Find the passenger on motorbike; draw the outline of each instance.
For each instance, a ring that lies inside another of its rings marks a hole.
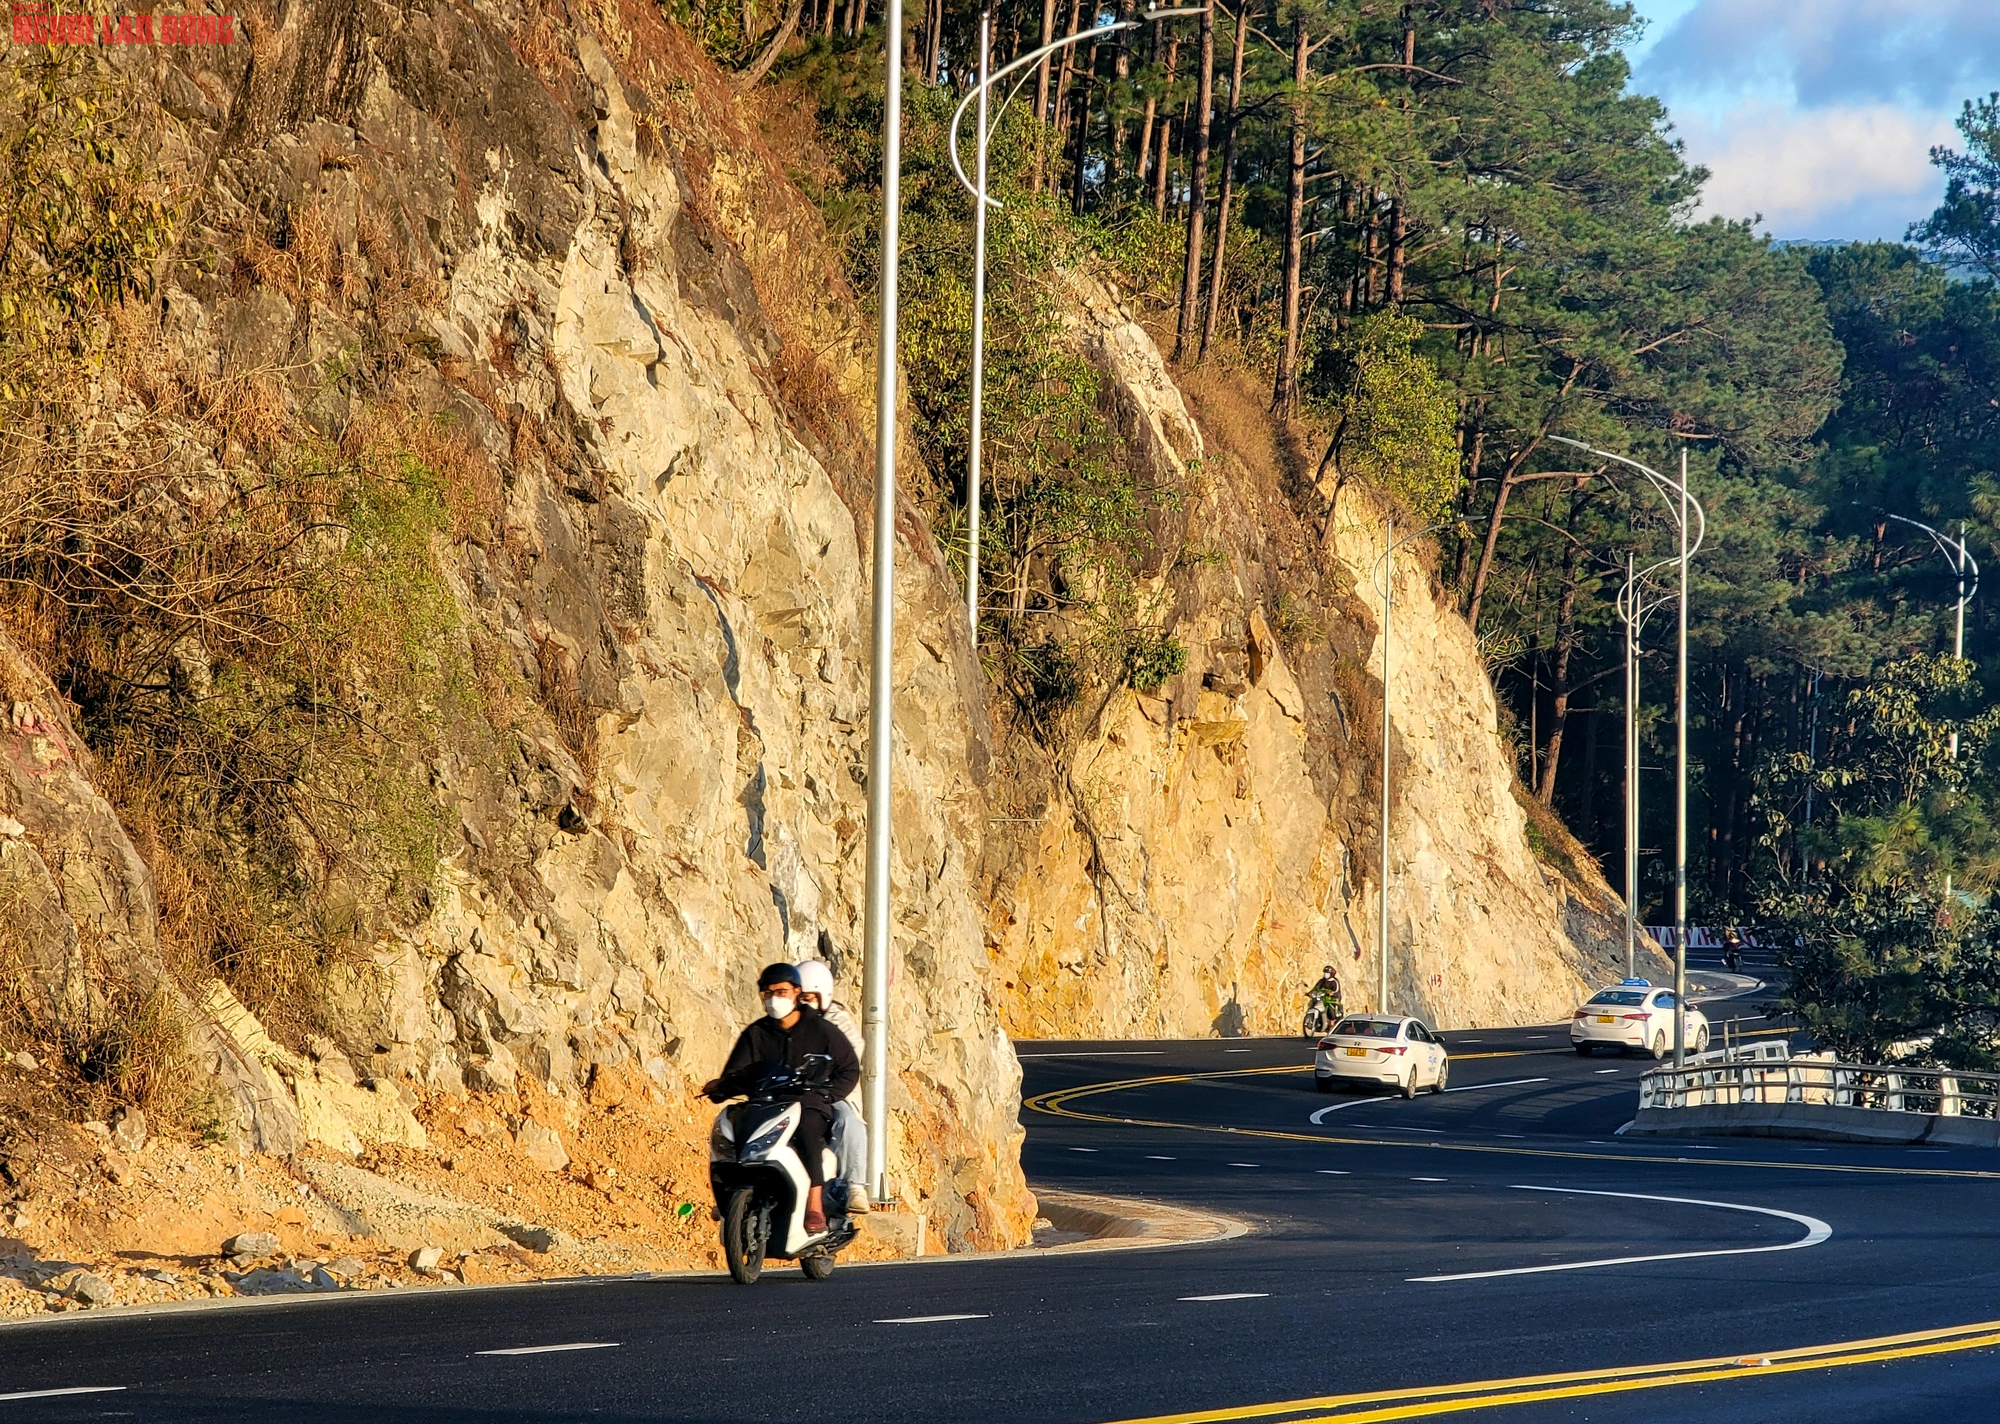
[[[824,1055],[831,1063],[827,1084],[806,1089],[800,1096],[801,1118],[793,1140],[810,1182],[803,1224],[808,1233],[825,1232],[822,1155],[833,1120],[835,1103],[848,1096],[860,1079],[860,1064],[852,1045],[815,1009],[799,1004],[800,974],[792,964],[779,962],[766,967],[757,981],[766,1016],[748,1025],[739,1036],[720,1075],[703,1086],[702,1093],[716,1103],[745,1092],[755,1064],[778,1061],[798,1070],[811,1055]]]
[[[867,1189],[868,1138],[866,1124],[851,1095],[835,1102],[831,1144],[838,1160],[841,1180],[845,1183],[848,1215],[866,1214],[873,1208]],[[829,964],[814,958],[797,964],[801,983],[800,1002],[821,1012],[829,1025],[843,1034],[858,1056],[863,1046],[862,1031],[849,1010],[834,997],[834,978]]]

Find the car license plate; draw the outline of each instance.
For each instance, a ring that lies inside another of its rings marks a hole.
[[[1366,1057],[1368,1050],[1356,1047],[1349,1047],[1344,1050],[1346,1055],[1352,1057]]]
[[[1600,1015],[1595,1018],[1596,1022],[1603,1024],[1609,1024],[1615,1022],[1615,1016]]]

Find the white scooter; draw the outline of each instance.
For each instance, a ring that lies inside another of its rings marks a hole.
[[[726,1260],[733,1280],[748,1285],[759,1278],[766,1257],[797,1259],[808,1280],[825,1280],[832,1272],[837,1252],[853,1240],[857,1230],[846,1213],[845,1185],[837,1180],[837,1162],[830,1149],[823,1152],[823,1200],[827,1230],[809,1234],[803,1225],[810,1179],[793,1140],[803,1110],[799,1100],[801,1093],[824,1082],[832,1060],[811,1054],[799,1070],[780,1063],[760,1064],[745,1102],[726,1107],[716,1119],[710,1138],[710,1177]]]

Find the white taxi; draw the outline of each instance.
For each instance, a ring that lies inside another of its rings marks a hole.
[[[1599,1047],[1624,1051],[1636,1049],[1649,1052],[1656,1059],[1664,1059],[1673,1048],[1676,995],[1672,989],[1654,987],[1645,979],[1628,979],[1602,990],[1574,1011],[1569,1033],[1577,1055],[1586,1057]],[[1690,1006],[1685,1009],[1684,1045],[1689,1054],[1706,1050],[1710,1036],[1709,1024],[1700,1010]]]
[[[1449,1057],[1444,1045],[1416,1018],[1350,1014],[1318,1041],[1315,1060],[1315,1085],[1319,1092],[1329,1093],[1342,1084],[1366,1084],[1397,1088],[1404,1098],[1413,1098],[1420,1086],[1442,1093],[1447,1083]]]

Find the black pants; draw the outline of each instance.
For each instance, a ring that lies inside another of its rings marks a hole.
[[[812,1105],[802,1103],[800,1121],[792,1138],[792,1145],[802,1160],[811,1186],[824,1186],[823,1154],[829,1143],[831,1118]]]

